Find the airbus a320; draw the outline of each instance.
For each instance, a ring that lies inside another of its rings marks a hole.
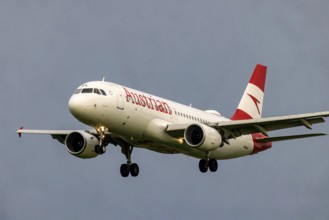
[[[270,131],[302,126],[310,130],[314,124],[325,122],[324,118],[329,116],[329,111],[313,113],[262,118],[262,114],[267,66],[257,64],[239,104],[235,112],[231,118],[225,118],[217,110],[201,110],[114,83],[104,81],[97,81],[87,82],[78,87],[68,102],[69,110],[77,120],[91,127],[91,130],[34,130],[21,128],[16,131],[20,137],[23,133],[38,134],[48,134],[66,146],[67,151],[72,155],[81,158],[94,158],[105,153],[109,144],[119,146],[127,161],[121,165],[120,172],[123,177],[139,175],[139,166],[132,162],[132,153],[134,148],[143,148],[163,154],[183,154],[199,159],[199,170],[203,173],[209,171],[216,172],[218,168],[218,160],[237,158],[255,154],[268,149],[272,147],[272,142],[327,135],[323,133],[313,133],[272,137],[268,135]]]

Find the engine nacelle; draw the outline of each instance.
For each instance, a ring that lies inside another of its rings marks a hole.
[[[68,152],[73,155],[80,158],[93,158],[97,156],[99,155],[95,152],[95,146],[100,144],[98,138],[93,135],[83,131],[76,131],[67,135],[65,142],[66,147]]]
[[[213,128],[210,127],[202,124],[192,124],[187,127],[184,134],[185,141],[190,147],[197,148],[203,151],[212,151],[218,148],[222,143],[222,138],[218,131]]]

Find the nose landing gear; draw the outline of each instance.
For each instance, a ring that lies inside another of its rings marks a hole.
[[[99,126],[95,127],[95,128],[98,135],[99,141],[99,145],[96,145],[95,148],[95,152],[100,155],[104,154],[106,151],[106,145],[104,144],[104,140],[106,136],[106,134],[105,134],[107,130],[108,129],[103,126]]]
[[[96,145],[95,148],[95,152],[100,155],[104,154],[106,152],[106,148],[102,143],[101,141],[100,145]]]

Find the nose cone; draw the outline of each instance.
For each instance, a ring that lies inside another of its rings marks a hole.
[[[85,103],[81,96],[77,95],[73,95],[70,99],[68,103],[69,110],[73,116],[80,120],[84,118],[86,114],[87,109],[86,108]]]

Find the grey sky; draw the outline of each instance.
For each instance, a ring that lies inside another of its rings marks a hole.
[[[105,155],[91,160],[76,159],[67,153],[64,146],[47,136],[26,135],[20,140],[14,132],[20,126],[39,129],[72,129],[86,128],[72,117],[67,108],[67,102],[75,88],[86,81],[99,80],[104,76],[111,81],[204,109],[216,109],[226,116],[231,116],[236,107],[256,62],[268,65],[268,77],[265,100],[264,116],[271,116],[329,110],[328,96],[329,92],[329,42],[329,2],[324,0],[304,1],[257,1],[218,1],[174,0],[79,1],[69,0],[47,1],[1,0],[0,5],[0,91],[1,110],[0,199],[0,220],[21,219],[187,219],[329,219],[329,156],[328,137],[278,143],[270,150],[255,156],[220,162],[220,171],[215,174],[201,174],[197,168],[198,160],[184,156],[167,156],[139,149],[134,150],[133,160],[140,165],[141,172],[139,177],[125,179],[120,176],[119,166],[126,161],[119,148],[110,147]],[[328,124],[315,126],[315,131],[329,132]],[[305,132],[305,128],[279,132],[285,134]]]

